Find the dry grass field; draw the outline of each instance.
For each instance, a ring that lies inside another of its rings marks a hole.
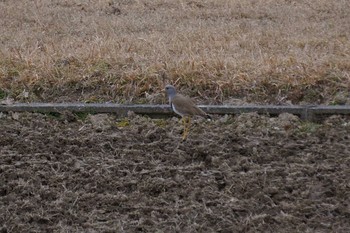
[[[200,103],[232,103],[239,99],[245,102],[258,103],[323,103],[328,104],[344,102],[350,86],[350,2],[346,0],[304,0],[296,1],[248,0],[244,1],[236,0],[119,0],[37,0],[33,1],[17,0],[1,0],[0,8],[0,98],[10,97],[16,101],[29,102],[33,101],[54,102],[72,101],[138,103],[161,103],[165,101],[162,90],[165,83],[175,83],[186,95],[197,96]]]
[[[350,118],[343,116],[332,116],[319,123],[304,122],[294,115],[287,114],[271,117],[253,113],[230,116],[213,116],[212,122],[194,119],[189,137],[185,142],[181,140],[182,128],[177,118],[154,119],[129,113],[127,118],[117,118],[111,114],[53,113],[11,113],[0,113],[0,233],[21,232],[229,232],[294,232],[350,233],[350,187],[349,183],[350,151]],[[344,0],[148,0],[0,0],[0,104],[11,102],[73,102],[166,103],[163,89],[165,84],[172,83],[185,94],[196,98],[197,103],[234,104],[256,103],[263,104],[349,104],[350,72],[350,0]]]

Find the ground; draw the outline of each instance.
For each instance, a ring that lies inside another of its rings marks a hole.
[[[75,115],[70,113],[52,114],[13,113],[0,115],[0,220],[1,232],[218,232],[350,232],[350,156],[349,134],[350,130],[350,119],[334,116],[319,124],[301,121],[293,115],[285,114],[272,118],[251,113],[234,116],[215,117],[211,122],[198,119],[194,122],[188,140],[181,142],[181,126],[177,118],[165,119],[156,119],[130,114],[128,118],[119,119],[112,115]]]
[[[213,121],[196,120],[187,141],[181,142],[182,128],[177,119],[152,119],[131,114],[126,119],[110,115],[90,115],[65,112],[60,114],[16,113],[0,114],[0,232],[294,232],[350,232],[350,168],[349,119],[333,116],[318,124],[301,121],[292,115],[284,114],[274,118],[252,114],[233,116],[215,116]],[[350,1],[306,0],[291,1],[239,0],[117,0],[73,0],[69,1],[55,0],[18,1],[0,0],[0,104],[10,104],[14,102],[97,102],[162,104],[168,102],[163,92],[165,84],[173,84],[182,93],[195,99],[196,103],[213,104],[349,104],[350,72]]]

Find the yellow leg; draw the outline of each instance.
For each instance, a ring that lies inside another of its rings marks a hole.
[[[183,134],[182,139],[183,141],[186,140],[187,136],[187,117],[183,117]]]
[[[183,126],[183,135],[182,140],[184,140],[185,136],[186,121],[186,117],[182,117],[181,121]]]
[[[191,117],[189,116],[187,117],[183,117],[183,121],[184,129],[182,140],[186,140],[189,133],[191,122]]]
[[[187,130],[187,136],[189,134],[191,123],[191,117],[188,117],[188,121]]]

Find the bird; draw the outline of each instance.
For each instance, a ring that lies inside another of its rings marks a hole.
[[[184,129],[182,139],[183,141],[186,140],[189,133],[189,131],[191,123],[191,117],[197,115],[208,119],[212,118],[196,105],[190,98],[177,93],[176,88],[172,85],[166,85],[165,90],[169,99],[169,103],[173,111],[177,114],[181,116]]]

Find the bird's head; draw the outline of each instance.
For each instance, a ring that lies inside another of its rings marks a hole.
[[[175,87],[171,85],[167,85],[165,88],[165,90],[169,98],[171,98],[175,96],[176,95],[176,91]]]

